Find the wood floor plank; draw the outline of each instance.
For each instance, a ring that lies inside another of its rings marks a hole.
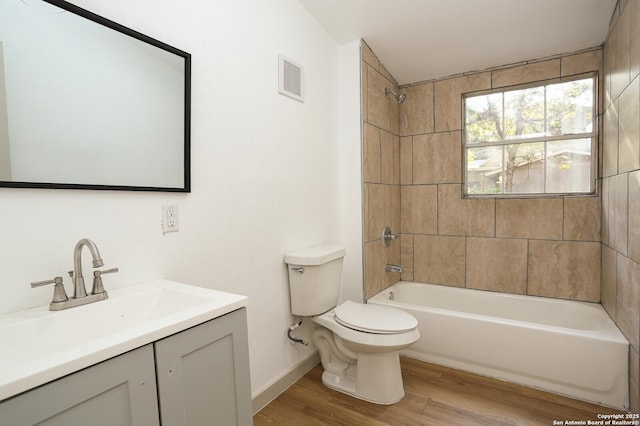
[[[508,425],[545,426],[552,425],[554,420],[597,420],[597,414],[618,413],[616,410],[505,382],[402,357],[401,362],[406,395],[402,401],[392,405],[372,404],[327,388],[321,383],[322,367],[318,365],[270,404],[254,416],[255,426],[266,425],[352,426],[357,425],[426,425],[503,426]]]

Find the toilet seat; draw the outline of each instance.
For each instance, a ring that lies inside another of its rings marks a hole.
[[[412,315],[400,310],[378,305],[358,303],[350,301],[346,301],[334,309],[335,319],[338,323],[346,327],[359,331],[376,334],[396,334],[408,332],[417,328],[417,321]]]
[[[417,326],[408,331],[402,332],[375,332],[358,330],[350,326],[344,325],[337,320],[334,309],[318,316],[312,317],[312,321],[316,324],[333,332],[337,338],[342,339],[349,349],[355,352],[361,352],[376,353],[403,349],[417,341],[420,335]]]

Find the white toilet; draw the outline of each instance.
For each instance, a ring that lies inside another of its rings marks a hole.
[[[372,305],[347,301],[337,306],[340,291],[343,259],[345,255],[345,248],[333,245],[322,245],[293,252],[286,255],[284,260],[288,265],[292,314],[311,318],[317,326],[313,335],[313,341],[318,347],[324,371],[322,378],[323,385],[370,402],[382,404],[392,404],[404,398],[404,392],[398,352],[416,342],[419,337],[416,318],[403,311],[378,305]]]

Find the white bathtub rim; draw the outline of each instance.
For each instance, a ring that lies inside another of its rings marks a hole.
[[[441,287],[447,291],[452,290],[459,292],[464,291],[486,293],[503,298],[531,298],[550,299],[540,296],[518,295],[475,289],[467,289],[459,287],[454,287],[436,284],[426,284],[404,281],[400,281],[371,297],[367,302],[373,300],[385,305],[400,307],[404,307],[409,309],[416,308],[425,309],[431,312],[448,315],[453,312],[459,312],[469,318],[499,323],[506,323],[532,329],[550,329],[564,334],[596,336],[604,340],[628,345],[628,341],[612,320],[606,327],[597,329],[563,327],[558,325],[546,324],[538,324],[526,321],[480,314],[420,305],[419,304],[398,302],[397,300],[390,300],[382,294],[393,290],[395,286],[402,285],[419,286],[424,285],[437,287]],[[584,305],[592,309],[597,309],[608,318],[611,319],[600,303],[578,301],[563,299],[557,299],[558,303],[567,303]]]
[[[606,341],[627,345],[628,341],[617,327],[601,329],[600,330],[578,329],[556,326],[535,324],[530,322],[490,316],[468,313],[464,312],[464,316],[471,319],[475,319],[495,323],[503,323],[515,325],[523,328],[539,330],[552,330],[562,334],[573,335],[595,336]],[[444,315],[449,315],[453,312],[461,312],[437,308],[428,307],[427,311]],[[400,307],[404,307],[410,309],[417,307],[424,308],[423,306],[414,304],[398,303],[394,301],[387,306]]]

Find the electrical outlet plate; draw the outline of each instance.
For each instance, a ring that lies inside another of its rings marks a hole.
[[[179,225],[178,206],[175,204],[171,204],[167,205],[162,205],[162,223],[163,233],[173,232],[177,232],[179,229]]]

